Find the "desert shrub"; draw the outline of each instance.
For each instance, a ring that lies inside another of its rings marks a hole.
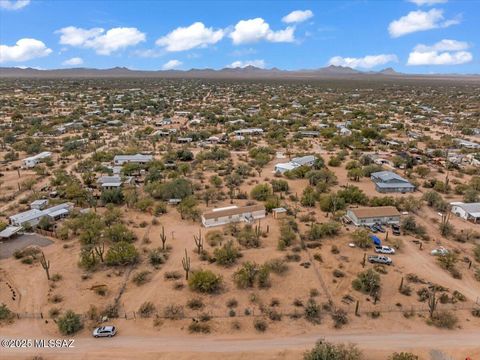
[[[474,317],[480,317],[480,308],[476,308],[471,311],[473,312],[471,312]]]
[[[355,290],[360,291],[367,294],[373,294],[377,293],[380,289],[380,276],[373,269],[369,269],[365,271],[358,274],[356,279],[352,280],[352,286]]]
[[[3,321],[8,321],[12,319],[14,315],[12,311],[8,308],[6,304],[2,304],[1,306],[0,304],[0,322]]]
[[[238,305],[238,301],[234,298],[230,299],[226,302],[227,307],[232,308],[236,308]]]
[[[151,302],[144,302],[140,307],[138,311],[140,317],[144,318],[148,318],[152,316],[156,311],[156,309],[155,305]]]
[[[165,318],[172,320],[178,320],[184,318],[184,310],[182,306],[173,304],[169,304],[171,305],[166,306],[163,312]]]
[[[187,301],[187,307],[193,310],[199,310],[203,308],[204,306],[204,304],[201,298],[192,298]]]
[[[334,309],[331,313],[332,320],[334,321],[334,327],[336,328],[340,328],[348,323],[348,316],[346,311],[340,308],[336,308],[338,309]]]
[[[60,315],[61,311],[59,308],[54,307],[49,310],[49,314],[50,318],[53,318],[51,319],[58,317]]]
[[[359,360],[363,359],[362,353],[355,345],[351,344],[347,345],[341,344],[332,344],[321,340],[316,343],[313,349],[304,353],[303,360]]]
[[[237,259],[242,256],[238,248],[234,246],[233,241],[230,240],[220,248],[214,249],[214,255],[217,263],[223,266],[228,267],[236,263]]]
[[[309,299],[307,303],[304,308],[304,315],[306,320],[310,322],[315,324],[319,324],[321,320],[321,311],[320,307],[316,302],[314,299]]]
[[[400,290],[399,290],[401,294],[406,296],[410,296],[412,292],[412,288],[408,285],[406,285],[404,284]]]
[[[191,274],[188,282],[189,286],[192,290],[197,291],[203,293],[214,293],[220,290],[222,283],[222,277],[216,274],[209,270],[200,270],[194,272]]]
[[[161,265],[165,263],[168,258],[168,254],[163,250],[161,248],[158,248],[150,250],[148,256],[150,264],[154,267],[157,268]]]
[[[132,281],[138,286],[142,285],[150,281],[151,279],[151,272],[146,270],[137,273],[134,275]]]
[[[389,360],[419,360],[419,357],[409,352],[404,352],[398,353],[394,352],[388,359]]]
[[[313,224],[310,229],[307,236],[309,240],[318,240],[328,236],[334,236],[338,234],[340,232],[341,226],[340,224],[336,222],[330,221],[330,222],[319,224]]]
[[[206,234],[206,240],[209,245],[213,247],[214,246],[216,246],[220,244],[224,241],[224,236],[222,232],[218,230],[213,230],[215,231],[211,231]]]
[[[118,304],[109,304],[111,305],[107,305],[103,311],[101,313],[102,316],[105,316],[109,318],[118,318],[119,316],[119,308]]]
[[[167,271],[169,272],[165,272],[164,277],[167,280],[180,280],[178,279],[182,278],[182,274],[180,272],[176,271]]]
[[[260,239],[260,235],[261,235],[259,230],[258,227],[253,228],[255,227],[251,226],[253,225],[247,224],[236,234],[236,238],[239,244],[247,248],[256,248],[260,247],[261,244]]]
[[[341,278],[345,276],[345,273],[342,271],[338,269],[335,269],[333,272],[333,276],[337,278]]]
[[[287,247],[291,246],[293,242],[294,242],[296,238],[296,234],[290,223],[291,222],[283,222],[280,228],[280,238],[278,242],[277,248],[280,250],[284,250]]]
[[[210,330],[210,325],[204,322],[192,321],[189,326],[188,329],[190,333],[203,333],[205,334],[210,333],[211,329]]]
[[[261,319],[256,319],[254,322],[254,328],[259,332],[264,332],[267,330],[268,326],[266,321]]]
[[[458,318],[452,313],[448,311],[439,311],[434,314],[431,320],[431,323],[435,326],[441,328],[449,329],[453,329],[457,323],[458,322]]]
[[[284,260],[279,258],[277,259],[273,259],[266,262],[265,265],[266,266],[270,269],[270,271],[278,275],[281,275],[288,271],[288,266]]]
[[[122,241],[130,243],[133,242],[136,238],[135,234],[130,230],[123,224],[121,223],[116,223],[118,224],[113,224],[105,229],[104,233],[104,237],[110,241],[113,242],[120,242]]]
[[[257,185],[252,189],[250,194],[251,198],[260,201],[265,201],[272,193],[272,189],[269,184],[261,184]]]
[[[477,244],[474,249],[474,256],[476,261],[479,262],[480,262],[480,244]]]
[[[353,232],[351,236],[354,244],[358,247],[364,249],[370,248],[372,244],[372,241],[369,235],[369,231],[366,229],[358,229]]]
[[[64,315],[58,318],[57,323],[59,330],[62,335],[71,335],[77,332],[83,328],[83,323],[80,316],[71,310],[67,310]]]
[[[138,260],[139,255],[134,245],[124,241],[119,242],[114,244],[108,249],[106,256],[106,260],[105,258],[107,264],[113,266],[135,264]]]
[[[264,264],[265,265],[260,266],[258,270],[257,276],[258,280],[258,286],[261,288],[267,288],[271,286],[270,279],[270,270],[268,266]]]
[[[254,286],[255,278],[258,271],[258,265],[252,262],[246,262],[234,273],[233,277],[235,284],[240,288],[246,288]]]

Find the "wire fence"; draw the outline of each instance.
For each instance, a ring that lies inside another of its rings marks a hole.
[[[151,318],[155,318],[167,320],[198,319],[202,317],[207,317],[211,319],[257,318],[262,317],[268,317],[270,313],[269,311],[273,311],[277,317],[286,317],[294,319],[298,319],[304,316],[304,308],[298,307],[297,309],[288,311],[282,311],[272,308],[265,309],[255,308],[246,308],[243,312],[230,309],[223,312],[214,312],[184,311],[183,309],[177,313],[169,314],[156,310],[147,312],[135,311],[121,311],[108,318],[113,318],[131,320]],[[390,313],[403,313],[407,316],[424,313],[429,313],[431,308],[426,304],[404,306],[377,304],[367,302],[358,304],[358,309],[356,303],[340,306],[348,315],[362,315],[379,316]],[[448,311],[452,312],[463,311],[472,311],[480,309],[480,304],[470,304],[459,303],[455,304],[438,304],[436,311]],[[19,312],[14,314],[17,319],[36,319],[55,320],[57,316],[46,313],[40,313]],[[102,316],[93,316],[87,312],[79,315],[85,320],[101,320]],[[328,314],[328,309],[323,311]]]

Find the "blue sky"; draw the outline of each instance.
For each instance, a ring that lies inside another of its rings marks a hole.
[[[30,0],[0,0],[0,66],[50,68],[84,67],[106,68],[124,66],[133,69],[175,69],[241,67],[250,64],[267,68],[295,69],[318,68],[331,64],[349,66],[362,70],[377,70],[387,67],[410,73],[480,73],[480,1],[470,0],[326,1],[141,1],[120,0],[114,1]]]

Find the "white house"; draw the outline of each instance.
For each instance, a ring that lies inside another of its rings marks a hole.
[[[480,218],[480,202],[473,203],[454,202],[450,203],[451,207],[451,212],[465,220],[471,221],[475,223],[479,222]]]
[[[114,164],[117,165],[122,165],[126,163],[130,163],[145,164],[153,160],[153,156],[151,155],[136,154],[134,155],[116,155],[114,158]]]
[[[287,171],[292,170],[296,168],[304,165],[308,166],[312,166],[315,162],[316,158],[314,155],[308,155],[306,156],[293,158],[290,162],[286,163],[279,163],[275,165],[274,172],[277,173],[277,172],[282,174]]]
[[[36,226],[40,221],[42,217],[48,217],[53,220],[57,220],[68,215],[73,207],[73,204],[68,202],[69,203],[64,203],[45,209],[41,210],[37,209],[32,209],[9,217],[10,223],[11,225],[23,227],[27,225]]]
[[[48,158],[52,156],[52,153],[47,151],[45,151],[33,156],[25,158],[23,161],[23,167],[28,168],[32,168],[36,166],[42,159],[44,159]]]
[[[119,188],[124,184],[131,184],[133,179],[133,177],[128,177],[122,178],[122,177],[118,175],[113,175],[115,176],[102,176],[97,179],[97,185],[103,189],[112,189]]]
[[[370,226],[376,224],[400,224],[400,213],[395,207],[391,206],[382,206],[380,207],[366,207],[352,208],[347,210],[347,217],[351,219],[353,223],[357,226],[365,225]]]
[[[253,135],[259,135],[263,134],[263,129],[259,128],[245,128],[247,129],[243,129],[235,130],[234,133],[236,136]]]
[[[201,218],[203,226],[208,228],[209,227],[225,225],[230,223],[241,222],[245,222],[250,223],[258,219],[263,219],[266,215],[266,211],[264,206],[260,204],[254,205],[241,207],[233,206],[221,208],[213,209],[212,211],[202,214]]]

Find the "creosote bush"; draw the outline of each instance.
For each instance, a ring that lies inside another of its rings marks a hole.
[[[217,275],[210,270],[199,270],[192,273],[189,278],[188,282],[190,289],[203,293],[207,293],[211,294],[219,291],[222,285],[222,277],[219,275]]]
[[[83,328],[83,323],[80,316],[71,310],[67,310],[64,315],[58,318],[57,323],[59,331],[63,335],[70,335],[74,334]]]

